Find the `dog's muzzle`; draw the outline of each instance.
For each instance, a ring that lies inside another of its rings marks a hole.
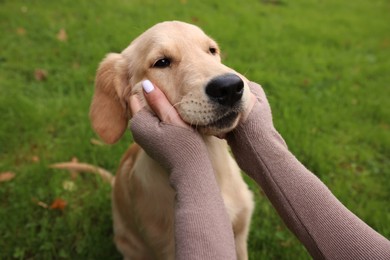
[[[242,108],[241,106],[241,102],[244,91],[244,82],[240,77],[233,73],[229,73],[218,76],[210,80],[205,87],[205,91],[211,103],[213,103],[214,109],[214,114],[213,119],[209,121],[206,125],[204,125],[205,132],[214,134],[223,131],[232,127],[237,120]]]
[[[244,90],[244,83],[241,78],[234,74],[225,74],[214,78],[207,84],[205,89],[206,93],[211,100],[221,105],[228,107],[232,107],[242,98]]]

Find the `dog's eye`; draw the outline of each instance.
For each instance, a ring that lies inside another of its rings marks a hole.
[[[172,61],[168,58],[164,58],[157,60],[153,65],[153,67],[158,68],[165,68],[170,66],[171,62]]]
[[[215,55],[217,53],[217,49],[213,47],[211,47],[210,46],[209,51],[212,55]]]

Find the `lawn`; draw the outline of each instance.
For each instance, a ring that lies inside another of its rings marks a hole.
[[[130,132],[118,143],[112,146],[100,145],[89,124],[88,111],[93,90],[95,70],[107,52],[119,52],[127,46],[131,40],[155,23],[166,20],[180,20],[196,24],[220,43],[225,63],[263,86],[271,103],[275,124],[295,155],[324,182],[345,205],[377,231],[390,239],[390,84],[390,2],[385,0],[365,1],[254,0],[242,1],[147,0],[51,1],[0,0],[0,249],[0,259],[120,259],[113,243],[110,195],[110,187],[96,176],[82,174],[76,177],[66,172],[48,168],[51,163],[75,159],[101,166],[115,173],[121,155],[132,140]],[[268,201],[255,185],[248,179],[249,184],[256,194],[256,208],[249,239],[250,259],[310,259],[304,248],[283,224]]]

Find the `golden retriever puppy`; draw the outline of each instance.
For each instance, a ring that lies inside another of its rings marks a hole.
[[[233,130],[239,121],[248,98],[249,89],[246,78],[221,63],[220,52],[218,44],[196,26],[181,22],[174,21],[157,24],[138,37],[120,54],[111,53],[102,61],[97,73],[95,91],[90,110],[90,116],[94,130],[106,143],[114,143],[121,137],[127,128],[130,117],[129,106],[129,95],[134,92],[142,96],[141,81],[148,79],[159,87],[175,107],[183,120],[198,130],[204,137],[226,208],[231,220],[234,233],[238,259],[247,259],[247,239],[251,216],[254,205],[252,195],[240,174],[240,170],[230,154],[226,142],[213,136]],[[168,173],[142,150],[134,144],[123,157],[113,185],[113,211],[115,242],[118,249],[126,259],[174,259],[174,200],[175,194],[168,181]]]

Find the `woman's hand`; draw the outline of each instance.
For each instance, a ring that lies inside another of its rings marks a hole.
[[[145,98],[151,109],[155,112],[158,117],[162,122],[182,127],[190,129],[191,127],[182,120],[180,116],[161,90],[153,85],[148,79],[142,82]],[[142,109],[140,102],[136,95],[132,95],[130,98],[130,108],[132,116],[133,116]]]
[[[183,121],[175,109],[167,99],[163,92],[147,80],[142,83],[143,86],[145,99],[152,110],[142,107],[136,95],[130,96],[130,108],[132,115],[130,126],[134,139],[146,152],[150,156],[168,170],[171,170],[180,164],[184,164],[190,162],[188,156],[195,153],[204,154],[208,153],[202,138],[196,131]]]

